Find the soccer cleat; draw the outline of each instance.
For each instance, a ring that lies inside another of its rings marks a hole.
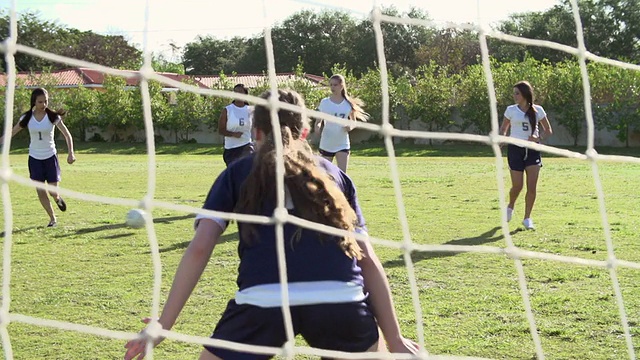
[[[515,211],[511,208],[507,207],[506,216],[507,214],[507,222],[510,222],[512,218],[512,216],[514,212]]]
[[[52,222],[51,220],[47,226],[48,227],[55,227],[57,224],[58,223],[54,220],[52,220]]]
[[[525,228],[525,229],[530,230],[536,229],[535,228],[532,218],[527,218],[523,220],[523,224]]]
[[[65,212],[67,208],[65,201],[61,198],[63,197],[59,197],[59,199],[55,201],[59,209],[63,212]]]

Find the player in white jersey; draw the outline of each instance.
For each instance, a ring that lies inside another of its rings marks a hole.
[[[28,165],[31,179],[35,181],[45,182],[52,186],[57,187],[61,179],[61,175],[54,138],[55,126],[61,131],[66,141],[68,150],[67,163],[72,164],[75,160],[72,136],[62,120],[63,111],[55,112],[48,108],[48,94],[45,89],[37,88],[32,91],[31,98],[31,109],[23,114],[18,122],[12,129],[11,138],[24,128],[28,128],[30,134],[29,157]],[[67,206],[65,202],[55,190],[47,194],[47,190],[37,189],[37,193],[41,204],[49,216],[48,228],[57,225],[57,220],[51,203],[47,195],[51,195],[59,209],[64,212]],[[1,144],[4,139],[4,135],[0,139]]]
[[[544,139],[552,135],[552,129],[543,107],[534,104],[534,95],[532,86],[527,81],[521,81],[514,85],[513,92],[515,104],[508,107],[505,112],[503,123],[500,130],[500,134],[505,135],[510,131],[510,137],[539,143]],[[515,203],[523,187],[525,172],[527,176],[527,191],[525,199],[525,210],[523,224],[526,229],[535,229],[531,214],[536,197],[539,172],[542,165],[540,151],[508,144],[508,159],[512,184],[507,212],[507,220],[510,221],[514,212]]]
[[[319,147],[319,151],[322,156],[331,162],[335,156],[338,167],[346,173],[350,152],[350,142],[349,133],[355,126],[347,126],[331,122],[321,120],[316,122],[316,131],[321,131],[321,135]],[[338,117],[355,121],[357,120],[366,121],[369,115],[363,111],[362,107],[363,103],[359,99],[350,97],[347,92],[345,79],[342,75],[336,74],[331,77],[329,81],[332,96],[322,99],[318,107],[319,111]]]
[[[245,101],[236,99],[222,110],[219,120],[218,127],[218,133],[224,136],[224,147],[223,158],[227,167],[234,161],[238,159],[254,152],[254,145],[252,141],[251,131],[252,127],[252,109]],[[242,84],[236,84],[233,90],[234,92],[248,94],[248,89]]]

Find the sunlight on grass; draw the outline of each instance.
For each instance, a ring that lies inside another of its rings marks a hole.
[[[14,215],[11,296],[11,312],[122,331],[138,332],[141,318],[149,315],[153,279],[150,250],[145,229],[130,229],[123,225],[128,208],[68,198],[69,211],[59,214],[59,227],[50,229],[44,227],[48,220],[33,190],[11,182],[11,198]],[[416,253],[412,256],[416,269],[427,348],[433,354],[474,356],[504,359],[532,359],[535,354],[513,261],[503,256],[468,253]],[[448,157],[441,148],[432,156],[403,156],[397,159],[412,241],[423,244],[484,245],[504,247],[493,157],[467,156],[454,148]],[[628,359],[611,279],[607,270],[539,260],[523,260],[533,309],[547,359]],[[588,163],[545,157],[534,216],[539,230],[513,232],[514,244],[527,250],[606,261],[607,252],[591,169]],[[146,192],[147,161],[141,148],[110,151],[100,147],[81,150],[76,165],[63,165],[63,186],[72,190],[106,196],[141,199]],[[217,148],[187,147],[159,148],[156,199],[199,208],[223,164]],[[209,336],[235,289],[237,232],[235,225],[229,228],[174,330],[192,335]],[[123,341],[11,322],[8,328],[16,359],[111,359],[123,357]],[[600,169],[616,255],[623,260],[640,262],[640,218],[637,205],[640,201],[640,166],[605,162]],[[382,149],[357,150],[349,165],[372,236],[399,241],[402,235],[387,160]],[[177,264],[193,233],[193,215],[159,208],[153,211],[163,267],[163,298],[167,293]],[[404,261],[398,250],[375,247],[387,271],[405,336],[416,338],[416,323]],[[617,269],[636,349],[640,347],[638,340],[640,317],[640,271]],[[201,347],[166,340],[157,350],[158,359],[195,359]],[[27,176],[26,154],[11,155],[14,173]],[[523,196],[519,199],[511,230],[518,230],[524,208]],[[405,151],[429,155],[429,151],[417,147]]]

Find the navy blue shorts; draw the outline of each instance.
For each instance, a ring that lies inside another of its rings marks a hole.
[[[325,150],[319,149],[319,153],[323,156],[333,158],[336,154],[340,152],[344,152],[348,154],[350,153],[350,149],[343,149],[336,152],[330,152]]]
[[[28,166],[30,175],[30,179],[36,181],[52,183],[56,182],[60,182],[61,178],[61,172],[58,160],[57,155],[53,155],[53,156],[47,159],[43,160],[39,160],[29,156],[28,162]]]
[[[350,303],[322,304],[298,306],[291,307],[293,330],[295,335],[301,335],[311,347],[329,350],[349,352],[363,352],[371,348],[378,340],[379,335],[376,321],[369,307],[366,302],[352,302]],[[237,305],[235,300],[231,300],[217,325],[211,338],[253,345],[276,347],[280,347],[287,341],[281,308],[263,308],[251,305]],[[270,359],[273,355],[237,352],[229,349],[204,346],[207,350],[220,358],[227,360],[250,359]]]
[[[248,143],[248,144],[234,148],[228,149],[225,148],[223,154],[223,159],[226,165],[228,166],[233,162],[247,155],[251,154],[255,152],[254,143]]]
[[[508,155],[507,153],[509,168],[514,171],[519,171],[523,172],[526,167],[534,165],[542,166],[541,155],[539,151],[510,144],[508,146]]]

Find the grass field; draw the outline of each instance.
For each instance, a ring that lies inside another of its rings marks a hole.
[[[146,231],[126,228],[123,223],[128,208],[68,198],[69,211],[58,215],[58,228],[44,228],[48,220],[32,189],[11,182],[11,198],[14,214],[11,295],[11,312],[135,333],[141,328],[139,319],[149,314],[153,279],[150,252]],[[518,286],[514,262],[504,256],[467,253],[413,253],[427,346],[431,354],[476,356],[500,359],[531,359],[536,357]],[[453,146],[437,148],[402,147],[398,164],[412,240],[421,244],[446,244],[506,246],[501,230],[494,160],[486,147]],[[533,309],[547,359],[629,359],[609,270],[538,260],[523,260]],[[519,231],[524,197],[518,201],[515,220],[510,222],[514,244],[528,250],[606,261],[607,253],[590,164],[546,156],[541,174],[537,204],[533,212],[538,231]],[[76,165],[63,164],[63,187],[76,191],[112,197],[142,198],[146,190],[147,166],[144,146],[80,144]],[[186,205],[201,206],[213,180],[224,166],[218,149],[203,145],[163,146],[158,149],[156,199]],[[231,226],[173,330],[192,335],[208,336],[235,289],[237,227]],[[121,359],[125,341],[13,322],[8,327],[15,359]],[[640,262],[640,165],[605,163],[600,167],[616,255],[623,260]],[[353,154],[349,171],[359,189],[359,197],[372,236],[401,241],[401,229],[384,150],[364,147]],[[153,213],[163,266],[163,298],[167,293],[175,268],[193,233],[191,214],[156,208]],[[405,336],[415,338],[416,322],[406,272],[399,250],[375,247],[388,273]],[[640,271],[621,268],[617,270],[636,351],[640,350]],[[156,351],[157,359],[190,359],[200,352],[200,346],[166,340]],[[25,150],[16,150],[11,157],[14,173],[28,176]]]

